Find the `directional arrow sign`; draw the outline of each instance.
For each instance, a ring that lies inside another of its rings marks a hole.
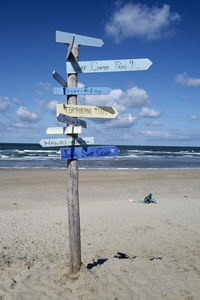
[[[87,145],[88,144],[94,144],[94,138],[92,137],[85,137],[83,138],[71,138],[53,139],[43,139],[39,142],[42,147],[56,147],[69,146],[73,146],[81,144],[81,145],[83,144]]]
[[[82,127],[80,126],[69,126],[65,127],[51,127],[47,128],[46,133],[49,134],[77,134],[81,133],[82,129]]]
[[[71,51],[73,47],[75,38],[75,34],[72,35],[72,40],[68,47],[68,51],[66,56],[66,60],[68,60],[70,57],[72,53]]]
[[[62,160],[67,159],[77,159],[82,158],[101,157],[110,157],[114,156],[118,154],[119,150],[116,146],[101,146],[99,147],[91,147],[81,148],[83,147],[77,148],[61,148],[61,158]]]
[[[72,73],[87,73],[108,72],[113,72],[128,71],[147,70],[152,64],[152,62],[147,58],[143,58],[145,59],[126,59],[98,61],[86,61],[72,62],[68,62],[66,63],[67,69],[67,73],[71,74]]]
[[[65,115],[61,113],[57,115],[57,118],[59,122],[61,122],[76,126],[82,126],[84,128],[88,127],[87,126],[85,121],[81,120]]]
[[[57,104],[57,115],[61,114],[73,117],[77,117],[94,118],[116,118],[118,114],[117,110],[113,107],[93,106],[77,105]]]
[[[109,94],[111,90],[107,87],[77,87],[63,88],[57,87],[59,88],[53,88],[54,94],[55,95],[100,95]]]
[[[60,74],[55,71],[53,71],[53,78],[58,82],[64,87],[68,86],[67,85],[67,82]]]
[[[74,44],[82,45],[87,46],[101,47],[104,44],[102,40],[101,39],[93,38],[91,37],[74,34],[60,31],[56,31],[56,42],[64,43],[67,44],[71,44],[72,42],[73,36],[74,38]]]

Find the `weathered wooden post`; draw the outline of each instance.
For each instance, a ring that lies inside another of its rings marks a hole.
[[[118,113],[114,107],[90,106],[77,106],[75,110],[70,106],[77,105],[77,94],[82,95],[86,95],[109,94],[110,89],[103,87],[91,87],[77,88],[77,73],[117,72],[126,71],[148,70],[152,63],[149,59],[128,59],[92,61],[78,61],[79,51],[79,45],[98,47],[103,46],[103,40],[75,34],[58,31],[56,31],[56,42],[68,44],[68,50],[66,58],[67,76],[67,81],[54,70],[53,76],[56,81],[62,85],[62,88],[55,88],[54,94],[59,95],[67,95],[67,105],[57,104],[57,121],[75,126],[71,132],[69,127],[61,128],[47,128],[47,134],[61,134],[66,132],[71,138],[72,142],[66,139],[52,140],[41,140],[40,144],[45,147],[64,145],[69,146],[71,143],[71,148],[61,148],[61,159],[67,159],[67,193],[68,213],[69,235],[69,247],[70,273],[75,274],[81,269],[81,249],[80,226],[79,201],[78,180],[78,159],[83,158],[112,156],[118,155],[119,150],[116,146],[87,147],[87,144],[95,142],[88,138],[87,143],[81,138],[78,139],[77,133],[81,132],[80,127],[86,128],[86,122],[82,120],[77,119],[77,117],[96,118],[116,118]],[[79,148],[75,147],[77,141],[82,146]]]
[[[78,181],[78,159],[68,159],[67,162],[67,193],[68,215],[69,237],[69,252],[70,270],[69,272],[74,274],[80,271],[81,265],[81,249],[80,226],[79,200]],[[79,51],[79,45],[73,43],[70,56],[69,61],[78,61]],[[77,87],[77,73],[73,74],[67,74],[67,87]],[[77,105],[77,95],[67,95],[67,104]],[[75,137],[78,136],[74,134],[71,136]]]

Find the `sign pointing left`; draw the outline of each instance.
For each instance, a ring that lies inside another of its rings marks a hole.
[[[67,82],[60,74],[55,71],[53,71],[53,78],[64,87],[67,87]]]
[[[44,139],[40,140],[39,144],[43,147],[56,147],[69,146],[73,146],[81,144],[94,144],[94,139],[93,137],[75,138],[69,137],[71,138],[54,139]]]
[[[76,126],[82,126],[83,128],[87,128],[87,125],[85,121],[75,118],[65,115],[61,113],[60,112],[57,116],[58,121],[64,123],[65,123]]]
[[[100,47],[104,44],[102,40],[100,39],[95,38],[86,36],[69,33],[60,31],[56,31],[56,42],[67,44],[71,44],[73,40],[74,45],[75,44],[87,46]]]

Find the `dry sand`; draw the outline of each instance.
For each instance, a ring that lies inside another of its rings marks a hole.
[[[66,196],[66,170],[54,170],[36,169],[34,170],[0,170],[0,299],[10,300],[67,299],[103,300],[138,299],[200,299],[200,206],[199,185],[200,169],[186,170],[80,170],[79,175],[79,186],[81,221],[82,257],[82,266],[81,271],[74,279],[67,276],[69,264],[68,251],[68,226]],[[159,204],[151,204],[131,203],[129,199],[134,201],[143,199],[150,191],[157,200]]]

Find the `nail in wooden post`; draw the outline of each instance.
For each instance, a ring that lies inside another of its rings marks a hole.
[[[70,273],[74,274],[80,271],[81,265],[81,250],[80,227],[80,223],[79,202],[78,179],[78,160],[72,159],[67,160],[67,194],[68,214],[69,236],[69,249],[70,269]],[[79,54],[79,45],[73,44],[71,51],[72,55],[67,59],[70,61],[77,61]],[[78,78],[77,74],[68,74],[67,81],[69,87],[77,87],[77,78]],[[77,104],[77,96],[71,95],[67,95],[67,103],[75,105]],[[73,134],[73,138],[78,136]]]

